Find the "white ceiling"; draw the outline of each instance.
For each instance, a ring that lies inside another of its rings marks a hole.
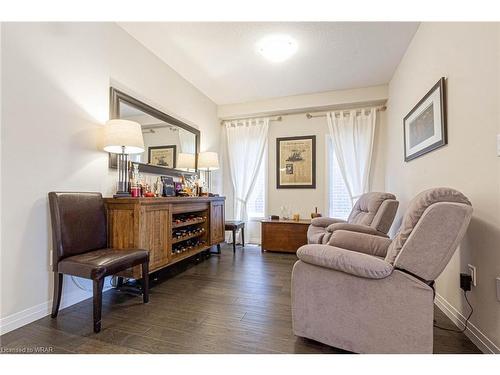
[[[300,22],[290,23],[268,22],[208,22],[192,23],[168,22],[119,23],[119,25],[217,104],[237,103],[269,98],[371,86],[387,83],[392,76],[417,28],[419,23],[364,22],[324,22],[318,23]],[[255,45],[260,38],[273,33],[288,34],[297,41],[299,48],[296,54],[283,63],[270,63],[257,53]]]

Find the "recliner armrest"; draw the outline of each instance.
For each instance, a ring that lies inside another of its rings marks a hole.
[[[345,223],[346,221],[341,219],[335,218],[323,217],[319,217],[317,218],[313,218],[311,221],[311,225],[318,227],[321,227],[325,228],[333,224],[338,223]]]
[[[382,279],[387,277],[393,272],[393,266],[384,260],[376,257],[365,254],[326,245],[304,245],[297,250],[297,255],[300,260],[307,263],[361,277],[371,279]]]
[[[333,233],[328,242],[328,245],[375,256],[385,257],[392,240],[381,236],[343,230],[338,230]]]
[[[339,230],[343,230],[347,231],[363,233],[371,235],[379,236],[388,238],[387,234],[380,232],[373,228],[369,226],[358,224],[352,224],[343,222],[345,223],[334,223],[328,226],[327,229],[328,232],[332,233]]]

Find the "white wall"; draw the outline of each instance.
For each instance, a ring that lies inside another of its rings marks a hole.
[[[268,163],[267,190],[267,215],[273,214],[280,215],[280,206],[287,206],[289,210],[299,214],[303,218],[310,218],[310,214],[316,206],[320,212],[327,215],[326,163],[326,137],[328,130],[326,117],[307,119],[304,112],[290,115],[282,116],[282,121],[270,121],[267,158]],[[220,118],[241,117],[252,115],[272,114],[283,111],[288,112],[300,112],[329,107],[342,107],[362,105],[368,103],[384,103],[388,95],[388,86],[376,86],[362,89],[346,90],[270,99],[263,101],[218,106],[218,114]],[[276,138],[300,135],[316,135],[316,189],[276,189]],[[378,117],[371,177],[371,189],[384,191],[384,154],[379,146],[386,117],[385,112],[377,112]],[[227,197],[226,214],[227,218],[233,218],[232,205],[233,195],[229,172],[224,174],[224,193]],[[251,241],[260,242],[260,223],[250,223]]]
[[[326,107],[328,108],[332,106],[347,107],[364,103],[385,102],[387,98],[388,90],[387,85],[380,85],[371,87],[341,90],[291,96],[273,98],[251,102],[222,105],[218,105],[218,114],[219,118],[225,118],[269,114],[291,111],[304,111],[317,110]]]
[[[290,213],[299,213],[301,218],[305,219],[310,218],[310,214],[317,206],[320,213],[327,214],[326,187],[325,163],[326,157],[326,136],[328,133],[326,118],[315,118],[308,120],[303,113],[298,115],[285,116],[281,122],[273,122],[269,129],[268,162],[268,186],[267,190],[268,204],[268,213],[281,216],[280,207],[285,206],[288,208]],[[312,135],[316,136],[316,189],[276,189],[276,138],[295,136],[306,136]]]
[[[399,216],[404,212],[410,199],[419,192],[429,187],[446,186],[458,189],[471,199],[474,209],[474,215],[466,236],[459,249],[437,281],[438,301],[448,314],[467,316],[468,308],[459,288],[459,272],[466,272],[468,263],[476,265],[478,273],[478,285],[469,293],[474,310],[470,335],[485,350],[500,351],[500,302],[495,299],[495,277],[500,276],[500,159],[496,155],[496,136],[500,131],[499,93],[500,73],[500,32],[498,24],[448,23],[422,23],[389,84],[388,121],[385,136],[386,161],[386,188],[396,194],[401,202]],[[420,99],[442,76],[447,77],[448,145],[407,163],[403,160],[403,136],[402,119]],[[485,344],[480,343],[474,335],[478,336]]]
[[[268,208],[269,214],[280,215],[280,206],[287,206],[291,212],[300,214],[301,218],[308,219],[316,206],[323,215],[328,215],[327,186],[327,159],[326,136],[329,135],[326,117],[307,119],[304,114],[285,116],[281,122],[272,122],[269,133],[268,162]],[[276,189],[276,138],[292,136],[305,136],[308,135],[316,135],[316,189]],[[384,191],[384,166],[381,158],[383,154],[378,147],[380,141],[381,129],[384,125],[382,116],[377,122],[376,136],[374,142],[374,156],[371,174],[371,190]]]
[[[144,101],[201,129],[201,149],[219,150],[219,129],[215,104],[114,23],[9,23],[2,26],[2,103],[1,166],[2,170],[1,193],[2,204],[1,251],[1,323],[3,331],[9,330],[47,314],[51,299],[52,282],[49,261],[51,242],[47,195],[48,191],[100,191],[107,195],[112,194],[116,173],[107,168],[108,156],[99,149],[101,125],[108,119],[109,88],[111,84]],[[65,279],[63,305],[83,299],[91,295],[75,288],[69,279]]]

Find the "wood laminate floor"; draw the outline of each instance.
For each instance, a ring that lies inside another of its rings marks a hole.
[[[313,341],[295,337],[292,332],[290,305],[290,280],[292,267],[297,258],[293,254],[261,253],[259,247],[249,245],[243,251],[239,246],[234,257],[230,246],[222,246],[222,255],[214,255],[196,264],[191,259],[163,272],[153,284],[149,304],[143,305],[142,298],[111,289],[104,293],[102,331],[95,335],[92,330],[92,300],[88,299],[61,311],[57,319],[52,319],[48,316],[4,335],[0,337],[1,352],[104,353],[346,353]],[[476,346],[463,334],[434,329],[434,349],[436,353],[480,353]],[[456,328],[446,316],[436,308],[434,315],[439,325]]]

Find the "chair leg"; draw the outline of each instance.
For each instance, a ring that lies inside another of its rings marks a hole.
[[[142,285],[143,291],[143,303],[148,303],[149,301],[149,261],[147,261],[142,264],[142,273],[143,281]]]
[[[218,244],[217,245],[217,254],[221,254],[221,247],[220,243]]]
[[[241,228],[242,243],[242,247],[245,247],[244,227]]]
[[[58,272],[54,272],[54,284],[53,303],[51,316],[52,318],[56,318],[57,317],[61,299],[62,291],[63,278],[63,274]]]
[[[233,254],[235,253],[236,247],[236,230],[232,230],[233,240]]]
[[[118,276],[117,279],[117,283],[116,287],[119,288],[123,287],[124,283],[124,278],[120,276]]]
[[[93,318],[94,332],[96,333],[100,332],[101,328],[101,323],[102,301],[102,293],[104,282],[104,278],[102,278],[97,280],[93,280]]]

